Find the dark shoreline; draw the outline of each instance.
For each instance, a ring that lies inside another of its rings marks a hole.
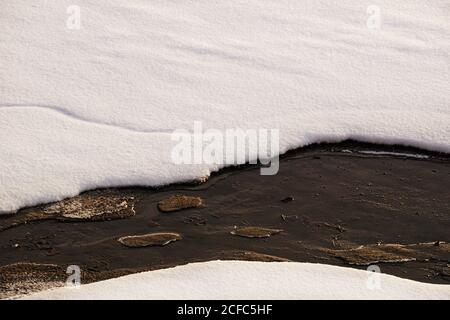
[[[247,165],[224,169],[212,175],[204,184],[179,184],[156,188],[119,188],[90,191],[81,195],[130,196],[135,198],[134,206],[136,215],[117,220],[89,222],[63,222],[50,219],[23,223],[23,216],[43,206],[23,209],[16,214],[0,217],[0,263],[0,298],[45,287],[65,280],[67,265],[79,265],[82,270],[82,282],[92,282],[135,272],[174,266],[191,262],[219,259],[282,260],[331,264],[365,269],[367,265],[351,265],[347,252],[362,245],[371,250],[377,250],[387,244],[411,245],[401,248],[407,262],[378,262],[382,272],[422,282],[450,284],[450,252],[446,244],[450,241],[450,156],[407,147],[366,144],[348,141],[343,143],[314,145],[288,152],[281,157],[279,174],[274,176],[260,176],[258,166]],[[153,232],[176,232],[182,234],[182,240],[160,247],[128,248],[116,241],[119,237]],[[157,208],[158,201],[176,194],[201,197],[205,203],[203,207],[162,214]],[[251,239],[231,235],[234,226],[253,226],[280,229],[284,231],[269,238]],[[367,150],[426,155],[428,159],[360,153]],[[280,201],[288,197],[294,197],[292,201]],[[24,262],[33,264],[16,265]]]

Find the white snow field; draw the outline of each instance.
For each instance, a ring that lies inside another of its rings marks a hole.
[[[226,0],[171,1],[165,0],[60,0],[56,1],[2,0],[0,9],[0,213],[14,212],[23,207],[59,200],[94,188],[129,185],[154,186],[202,178],[219,169],[220,164],[176,165],[170,157],[175,142],[170,139],[174,129],[192,129],[196,120],[206,128],[280,129],[280,152],[316,142],[336,142],[351,138],[362,141],[413,146],[450,153],[450,6],[448,0],[369,0]],[[200,263],[133,275],[83,286],[79,289],[61,288],[32,295],[26,298],[62,299],[185,298],[256,298],[311,298],[450,299],[450,287],[418,283],[380,274],[381,290],[367,287],[368,272],[316,264],[236,262]],[[375,3],[380,9],[381,26],[374,29],[366,23],[374,11],[367,8]],[[72,28],[77,9],[79,5],[81,29]]]
[[[280,129],[280,152],[316,142],[335,142],[350,138],[370,142],[410,145],[430,150],[450,152],[450,6],[448,0],[376,0],[381,16],[381,28],[374,29],[366,24],[372,13],[368,8],[374,1],[356,0],[241,0],[216,1],[72,0],[45,1],[7,0],[0,3],[0,213],[13,212],[23,207],[74,196],[85,190],[101,187],[133,185],[154,186],[204,177],[219,169],[219,165],[174,165],[170,156],[174,143],[170,134],[174,129],[192,129],[194,121],[201,121],[204,129],[249,128]],[[73,3],[80,8],[80,30],[72,29],[74,14]]]
[[[23,299],[450,299],[450,286],[425,284],[384,274],[334,266],[308,263],[282,262],[211,261],[202,263],[194,263],[173,268],[135,274],[113,279],[75,287],[65,287],[53,289],[26,296]]]

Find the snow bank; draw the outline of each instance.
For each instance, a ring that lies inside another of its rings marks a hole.
[[[195,121],[202,121],[204,128],[280,128],[280,152],[315,142],[334,142],[350,138],[371,142],[404,144],[450,153],[450,7],[447,0],[423,1],[419,0],[375,1],[381,11],[381,29],[375,30],[367,27],[367,8],[374,1],[356,0],[311,0],[307,1],[285,0],[208,1],[76,0],[80,9],[81,29],[74,30],[66,28],[67,8],[74,4],[72,0],[44,1],[14,0],[0,2],[0,212],[11,212],[23,207],[73,196],[84,190],[110,186],[137,185],[152,186],[203,177],[220,167],[212,165],[177,166],[172,163],[170,132],[175,129],[191,129]]]
[[[425,284],[399,278],[393,276],[348,268],[317,264],[286,262],[281,263],[275,262],[213,261],[201,263],[194,263],[173,268],[141,273],[85,285],[77,288],[69,287],[53,289],[24,297],[26,299],[450,299],[450,286]]]

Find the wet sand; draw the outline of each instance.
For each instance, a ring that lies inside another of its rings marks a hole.
[[[332,145],[317,145],[289,152],[281,158],[279,174],[272,176],[261,176],[258,165],[224,169],[200,185],[174,185],[159,189],[143,188],[110,189],[87,192],[80,196],[100,199],[95,203],[98,209],[109,197],[129,201],[126,209],[121,208],[116,220],[112,214],[91,220],[62,219],[61,206],[53,207],[51,216],[40,206],[25,209],[13,215],[0,218],[0,298],[62,284],[67,276],[66,271],[67,265],[79,265],[82,271],[82,282],[86,283],[136,272],[174,266],[191,262],[218,259],[234,259],[276,261],[286,260],[321,263],[365,269],[369,264],[377,264],[382,272],[422,282],[450,284],[450,157],[408,148],[381,146],[346,142]],[[201,198],[201,205],[176,211],[163,212],[158,209],[158,202],[175,195]],[[123,237],[160,233],[156,236],[142,238],[152,244],[147,246],[128,246],[117,240]],[[405,153],[422,155],[415,157],[365,153],[369,151]],[[276,230],[267,238],[262,228]],[[174,234],[177,238],[164,245],[166,239]],[[261,235],[263,237],[247,237],[246,234]]]

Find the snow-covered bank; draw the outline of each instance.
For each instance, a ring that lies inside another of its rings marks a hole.
[[[85,285],[78,288],[58,288],[23,297],[27,299],[450,299],[450,286],[425,284],[392,276],[348,268],[317,264],[286,262],[211,261],[202,263],[194,263],[173,268],[141,273]]]
[[[377,1],[381,14],[381,29],[374,30],[367,27],[368,7],[374,1],[356,0],[332,1],[325,0],[295,1],[163,1],[79,0],[81,30],[66,29],[67,8],[74,4],[71,0],[43,1],[14,0],[0,3],[0,162],[0,212],[11,212],[23,207],[73,196],[84,190],[110,186],[137,185],[157,185],[203,177],[219,167],[212,165],[174,165],[169,155],[173,146],[169,133],[175,129],[191,129],[195,121],[202,121],[204,128],[280,128],[280,152],[315,142],[334,142],[350,138],[369,142],[406,144],[432,150],[450,152],[450,8],[447,0],[427,2],[417,0]]]

